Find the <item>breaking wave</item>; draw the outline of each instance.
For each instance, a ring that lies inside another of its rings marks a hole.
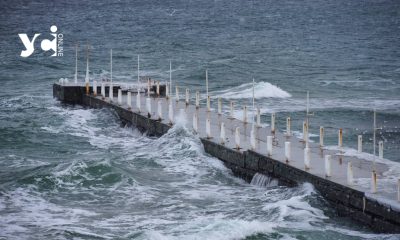
[[[256,99],[265,98],[287,98],[291,97],[291,94],[276,86],[268,82],[256,82],[254,89],[254,95]],[[252,83],[247,83],[239,86],[228,89],[215,92],[215,94],[222,98],[229,99],[235,99],[252,98],[253,94],[253,87]]]

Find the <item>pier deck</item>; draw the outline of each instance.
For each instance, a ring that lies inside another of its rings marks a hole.
[[[383,162],[376,162],[375,167],[378,178],[377,193],[371,193],[371,180],[372,162],[356,156],[345,156],[340,149],[323,149],[317,144],[310,141],[309,145],[311,152],[311,169],[305,169],[304,160],[304,151],[305,143],[294,136],[287,136],[278,130],[272,135],[270,126],[256,127],[256,149],[251,150],[250,139],[250,132],[252,128],[252,123],[245,123],[240,120],[230,118],[224,114],[218,114],[214,108],[209,113],[205,107],[195,108],[194,99],[190,99],[191,103],[187,106],[184,100],[178,101],[174,99],[169,100],[164,97],[151,97],[151,115],[150,119],[146,110],[146,97],[141,94],[141,113],[136,106],[136,92],[132,93],[131,103],[132,109],[128,109],[126,91],[123,91],[121,106],[117,102],[117,94],[119,85],[114,85],[114,100],[110,101],[107,89],[105,98],[91,94],[86,96],[83,86],[53,84],[53,95],[62,101],[80,104],[95,108],[108,107],[114,109],[123,121],[135,126],[151,135],[160,136],[168,131],[171,126],[168,117],[168,105],[171,100],[173,104],[175,123],[178,115],[180,124],[186,121],[185,125],[189,130],[193,130],[192,123],[193,113],[198,112],[198,129],[197,133],[201,140],[207,153],[222,160],[235,174],[244,178],[249,181],[255,173],[267,174],[278,179],[283,184],[292,185],[304,182],[309,182],[337,209],[339,214],[349,217],[363,223],[378,232],[395,232],[400,233],[400,204],[397,199],[398,198],[397,179],[387,179],[380,183],[380,179],[384,177],[384,173],[390,170],[391,166]],[[324,156],[327,154],[332,155],[332,177],[326,177]],[[355,183],[349,186],[347,182],[347,162],[352,162]],[[272,156],[267,155],[267,135],[274,136]],[[291,160],[286,163],[285,154],[285,141],[291,141]],[[240,127],[240,150],[235,149],[235,127]],[[225,124],[226,140],[224,144],[220,144],[220,126],[222,122]],[[208,116],[211,123],[211,138],[207,138],[206,131],[206,120]],[[160,121],[157,115],[158,101],[161,102],[163,117]],[[64,94],[67,89],[75,94]],[[185,114],[180,114],[182,108]]]

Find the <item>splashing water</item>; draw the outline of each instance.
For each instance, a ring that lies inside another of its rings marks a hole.
[[[278,185],[278,181],[275,179],[265,175],[258,173],[256,173],[253,177],[250,184],[253,185],[261,187],[273,187]]]
[[[254,97],[258,99],[263,98],[290,98],[291,94],[276,86],[268,82],[257,82],[255,85]],[[247,83],[239,86],[220,91],[214,92],[214,94],[222,98],[228,99],[232,99],[253,98],[253,88],[252,90],[253,85],[251,83]]]

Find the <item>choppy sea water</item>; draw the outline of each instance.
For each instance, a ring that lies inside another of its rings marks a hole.
[[[385,158],[399,162],[400,124],[400,50],[398,40],[400,36],[400,3],[396,1],[246,1],[164,1],[100,3],[96,1],[59,3],[14,1],[2,1],[0,5],[0,82],[0,238],[11,239],[107,239],[112,238],[147,239],[396,239],[400,236],[376,234],[351,221],[337,217],[334,211],[308,183],[291,189],[273,184],[260,186],[249,184],[235,177],[216,159],[205,154],[199,140],[180,124],[161,138],[150,138],[131,128],[121,126],[115,114],[107,110],[86,109],[78,106],[65,106],[52,99],[51,84],[62,77],[74,78],[74,44],[80,42],[80,80],[84,71],[83,45],[91,43],[91,74],[97,78],[109,77],[109,49],[114,48],[114,80],[132,82],[136,79],[136,55],[141,54],[141,74],[165,81],[168,77],[169,60],[173,60],[173,81],[184,87],[204,91],[204,70],[208,69],[212,96],[222,96],[226,102],[234,99],[238,105],[251,104],[251,80],[256,79],[256,102],[263,112],[263,122],[269,122],[269,113],[277,112],[278,126],[283,131],[285,118],[291,115],[294,129],[300,130],[304,115],[306,90],[310,91],[312,112],[311,131],[317,141],[319,125],[325,126],[328,145],[336,144],[337,128],[344,128],[346,146],[355,147],[358,133],[364,135],[365,151],[371,152],[372,108],[378,109],[378,125],[384,128],[378,132],[378,140],[384,140]],[[50,57],[38,49],[30,58],[22,58],[18,55],[23,48],[17,33],[27,33],[30,37],[35,33],[47,34],[54,23],[64,35],[64,57]]]

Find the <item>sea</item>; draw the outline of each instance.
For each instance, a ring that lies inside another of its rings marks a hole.
[[[363,135],[363,150],[368,154],[373,153],[373,114],[376,110],[377,141],[383,141],[385,159],[400,163],[400,1],[396,0],[248,0],[188,0],[50,1],[2,0],[0,7],[0,239],[283,239],[352,239],[400,239],[400,235],[375,233],[363,225],[339,216],[333,207],[308,182],[294,187],[281,186],[267,176],[257,174],[250,184],[237,177],[217,159],[205,153],[199,138],[184,124],[177,124],[161,138],[150,137],[129,126],[122,125],[116,114],[109,109],[92,109],[60,103],[52,97],[52,85],[63,77],[73,82],[75,70],[75,46],[78,46],[78,82],[85,81],[86,50],[89,45],[90,80],[108,79],[110,75],[110,50],[113,49],[113,81],[131,84],[137,81],[137,55],[141,56],[139,75],[164,82],[169,80],[169,62],[172,66],[172,80],[175,85],[205,94],[205,71],[208,70],[210,96],[223,98],[225,112],[229,112],[228,101],[235,101],[237,117],[241,114],[241,106],[252,106],[253,86],[254,81],[255,106],[261,110],[263,124],[270,124],[270,113],[276,113],[278,131],[284,131],[286,118],[291,116],[294,135],[301,138],[303,122],[306,116],[306,96],[309,91],[310,127],[311,141],[319,142],[319,126],[325,126],[325,145],[337,146],[338,129],[343,128],[343,143],[346,148],[357,148],[357,135]],[[52,50],[44,51],[40,41],[54,38],[50,29],[53,24],[62,40],[63,56],[52,56]],[[36,34],[40,34],[34,44],[34,52],[28,57],[19,56],[25,48],[18,34],[27,34],[30,40]]]

